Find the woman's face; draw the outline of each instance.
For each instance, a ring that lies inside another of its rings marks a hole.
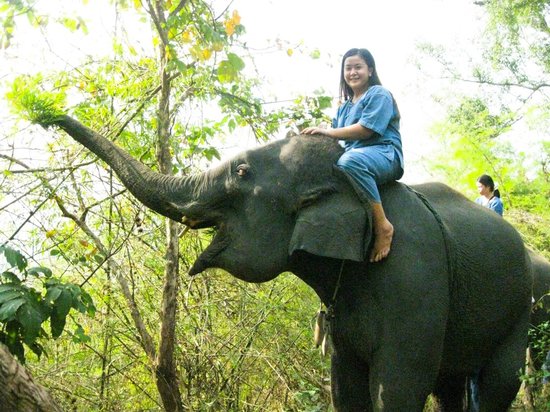
[[[476,182],[478,193],[483,196],[489,195],[491,192],[488,186],[486,186],[479,182]]]
[[[345,83],[350,86],[354,93],[355,97],[365,92],[368,88],[370,75],[372,74],[372,70],[362,58],[356,55],[357,56],[351,56],[345,59],[343,71]]]

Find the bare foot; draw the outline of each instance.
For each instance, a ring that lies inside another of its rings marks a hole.
[[[381,225],[380,230],[375,233],[375,239],[373,248],[371,252],[369,262],[378,262],[387,257],[390,251],[393,237],[394,229],[392,224],[387,220]]]

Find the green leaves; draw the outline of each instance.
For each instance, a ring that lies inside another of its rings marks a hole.
[[[95,308],[91,296],[77,285],[63,282],[53,277],[50,269],[43,267],[35,267],[27,269],[27,259],[17,251],[7,246],[0,246],[0,250],[9,265],[18,269],[19,275],[9,271],[4,271],[0,276],[0,324],[5,325],[0,332],[0,341],[7,345],[11,352],[24,362],[24,343],[35,353],[40,356],[44,350],[38,341],[40,337],[48,336],[42,325],[49,320],[52,338],[58,338],[62,333],[66,324],[67,317],[72,309],[93,316],[95,312]],[[42,284],[42,290],[34,288],[37,282]],[[80,341],[84,340],[79,336]]]
[[[240,57],[233,53],[228,53],[227,60],[222,60],[218,67],[217,74],[218,78],[221,83],[228,83],[236,81],[238,78],[239,72],[245,67],[245,63],[243,61]]]
[[[39,124],[44,127],[52,126],[59,118],[65,114],[66,95],[63,90],[53,92],[49,92],[42,89],[44,80],[40,74],[34,77],[24,76],[17,77],[12,85],[12,90],[6,94],[6,98],[10,101],[15,112],[22,117],[27,119],[33,123]]]
[[[16,313],[20,306],[24,304],[26,301],[22,295],[22,291],[18,290],[14,287],[13,289],[8,289],[3,291],[0,296],[0,321],[5,322],[14,319]],[[3,286],[13,286],[11,285],[0,285]]]
[[[0,7],[0,49],[6,49],[10,46],[13,35],[15,29],[14,14],[13,10],[9,10],[10,5],[6,4],[2,4]],[[1,15],[6,12],[5,16]]]
[[[17,251],[13,249],[8,246],[0,246],[0,253],[3,253],[9,265],[17,267],[19,270],[23,270],[27,266],[27,262],[26,258]]]
[[[96,313],[91,297],[77,285],[71,284],[64,284],[55,279],[52,279],[46,282],[46,294],[44,299],[51,307],[50,320],[52,337],[56,338],[60,336],[64,329],[67,317],[71,309],[75,309],[82,313],[86,313],[92,316]]]
[[[330,117],[325,113],[326,109],[332,108],[332,97],[320,94],[314,97],[308,96],[301,96],[295,99],[292,106],[285,109],[281,115],[286,121],[286,125],[288,129],[298,132],[309,126],[316,126],[321,124],[330,122]]]
[[[41,325],[47,318],[47,314],[48,308],[41,304],[39,293],[35,290],[20,283],[11,282],[0,285],[0,322],[6,324],[11,323],[15,330],[18,340],[22,341],[28,345],[34,344],[41,331]],[[2,336],[0,332],[0,341],[3,341]],[[5,342],[10,347],[9,343]]]

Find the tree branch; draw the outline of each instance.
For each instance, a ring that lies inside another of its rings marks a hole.
[[[181,0],[179,4],[176,7],[170,14],[170,17],[177,15],[185,6],[188,0]]]
[[[488,80],[484,80],[464,78],[459,76],[454,75],[452,76],[441,76],[440,79],[451,80],[456,80],[468,83],[480,84],[484,84],[492,86],[503,87],[514,87],[526,89],[535,92],[541,89],[545,88],[550,87],[550,84],[546,83],[542,83],[530,85],[528,84],[517,83],[506,81],[500,82]]]
[[[159,36],[161,39],[163,45],[166,46],[170,43],[169,42],[164,29],[163,31],[162,24],[167,24],[162,14],[162,10],[160,10],[160,7],[155,8],[150,0],[146,0],[148,7],[147,11],[151,17],[151,18]],[[154,4],[158,6],[158,0],[156,0]]]

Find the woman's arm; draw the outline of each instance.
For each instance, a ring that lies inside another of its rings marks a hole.
[[[325,129],[316,127],[309,127],[302,130],[301,134],[305,134],[310,135],[315,134],[319,134],[334,138],[340,140],[360,140],[370,138],[374,133],[372,130],[365,127],[358,123],[348,126],[340,128],[329,129]]]

